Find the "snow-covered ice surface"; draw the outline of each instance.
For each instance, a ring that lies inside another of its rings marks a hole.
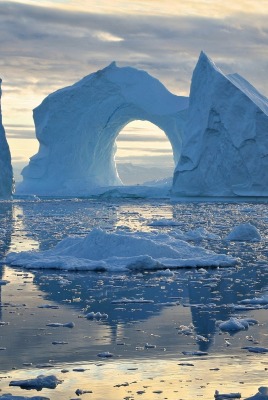
[[[69,237],[61,241],[53,248],[47,251],[35,252],[32,251],[8,254],[5,261],[8,265],[19,266],[32,269],[34,268],[51,269],[107,271],[123,271],[130,270],[134,271],[155,270],[166,268],[193,267],[207,267],[234,266],[239,262],[235,258],[222,254],[217,254],[204,248],[191,245],[186,242],[165,234],[119,232],[113,233],[109,233],[99,228],[94,228],[85,238]]]
[[[0,202],[0,244],[1,260],[7,253],[33,250],[46,254],[65,238],[76,237],[75,241],[81,244],[90,232],[103,232],[107,234],[138,238],[145,242],[155,237],[159,246],[184,242],[196,248],[240,259],[239,265],[217,268],[162,269],[158,270],[80,271],[38,269],[25,269],[4,264],[0,267],[0,297],[0,348],[6,349],[0,352],[0,397],[10,392],[14,399],[38,398],[35,390],[26,391],[16,386],[9,386],[11,381],[37,380],[39,375],[56,377],[62,383],[53,389],[43,388],[38,397],[53,400],[73,399],[83,392],[82,397],[96,400],[126,398],[192,399],[196,398],[213,399],[215,392],[229,394],[241,393],[241,398],[265,399],[265,392],[258,389],[267,385],[268,257],[267,204],[247,202],[208,202],[188,203],[157,199],[153,200],[109,198],[45,200],[34,198]],[[260,241],[226,240],[229,233],[242,224],[250,224],[257,229],[261,237]],[[245,327],[235,331],[220,328],[220,323],[237,322]]]

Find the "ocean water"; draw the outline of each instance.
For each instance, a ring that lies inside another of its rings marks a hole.
[[[139,397],[147,399],[212,399],[216,390],[225,393],[240,392],[243,399],[256,394],[259,386],[267,386],[268,352],[267,316],[268,308],[264,300],[263,305],[240,308],[244,300],[268,296],[268,250],[267,207],[266,203],[234,202],[176,202],[168,200],[96,199],[77,199],[17,200],[0,203],[0,248],[2,261],[0,283],[0,395],[6,393],[30,397],[41,395],[51,399],[73,399],[81,395],[83,399],[133,399]],[[219,236],[219,240],[198,239],[189,243],[239,258],[237,267],[206,269],[179,269],[170,274],[162,271],[145,271],[122,273],[94,272],[74,272],[46,270],[26,270],[5,265],[4,258],[9,251],[44,250],[51,248],[68,235],[85,236],[94,226],[109,231],[155,231],[171,233],[179,229],[184,232],[201,227]],[[43,389],[41,394],[33,390],[27,391],[9,385],[12,380],[33,379],[39,375],[55,375],[63,382],[54,389]],[[262,237],[260,242],[229,242],[224,239],[233,228],[242,223],[250,223],[258,229]],[[222,332],[219,327],[219,321],[227,321],[233,318],[257,320],[246,329],[236,332]],[[163,218],[177,222],[176,226],[150,226],[151,222]],[[86,319],[89,312],[102,313],[102,318]],[[73,322],[74,328],[61,326],[53,327],[53,323],[63,324]],[[249,351],[250,347],[264,349],[261,353]]]

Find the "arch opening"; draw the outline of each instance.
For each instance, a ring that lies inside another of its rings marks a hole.
[[[146,120],[134,120],[126,125],[119,133],[115,142],[116,147],[115,160],[117,170],[119,177],[124,185],[140,185],[153,182],[171,180],[175,166],[173,150],[170,141],[165,132],[156,125]]]

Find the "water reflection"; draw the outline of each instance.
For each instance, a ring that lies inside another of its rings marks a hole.
[[[186,270],[176,271],[173,277],[164,276],[157,272],[153,273],[113,275],[105,273],[73,273],[46,271],[27,271],[5,267],[3,275],[10,283],[2,288],[2,320],[10,323],[0,328],[0,347],[6,347],[6,351],[0,353],[1,368],[22,367],[23,362],[72,362],[97,360],[97,354],[102,351],[109,351],[122,359],[140,358],[145,359],[182,357],[182,350],[195,350],[208,351],[214,355],[228,351],[230,355],[241,351],[242,344],[247,345],[246,334],[232,338],[232,347],[228,350],[215,324],[216,320],[225,320],[236,314],[232,306],[244,298],[265,292],[268,284],[268,270],[261,266],[260,260],[265,260],[265,242],[258,244],[248,244],[200,241],[201,246],[239,256],[242,260],[242,267],[238,269],[228,269],[201,271]],[[212,232],[224,236],[230,228],[230,219],[234,225],[246,219],[245,206],[237,205],[205,205],[176,204],[117,201],[113,202],[89,200],[16,201],[13,207],[5,205],[2,219],[6,226],[10,226],[9,237],[5,238],[2,256],[8,250],[48,249],[67,235],[84,235],[96,225],[108,230],[118,228],[126,230],[150,230],[148,223],[152,219],[172,217],[181,222],[181,227],[184,231],[203,225]],[[243,315],[258,316],[264,327],[250,327],[250,333],[264,345],[268,340],[263,333],[267,324],[265,313],[255,311]],[[257,205],[250,212],[251,219],[264,236],[266,227],[261,206]],[[108,319],[88,321],[84,316],[91,311],[108,314]],[[49,322],[71,322],[75,323],[74,329],[46,327]],[[192,323],[194,327],[192,336],[178,335],[180,325],[188,326]],[[208,341],[196,341],[195,335],[204,336]],[[68,343],[65,345],[52,345],[56,341]],[[160,231],[169,231],[171,227],[161,227]],[[156,346],[145,350],[146,343]],[[48,304],[55,308],[38,308]]]
[[[12,219],[13,213],[13,209],[12,202],[8,201],[0,201],[0,258],[6,254],[10,248],[11,238],[13,227]],[[2,320],[2,309],[1,305],[2,299],[2,287],[4,283],[4,281],[2,285],[0,282],[0,320]],[[0,280],[2,280],[3,276],[2,266],[0,264]]]

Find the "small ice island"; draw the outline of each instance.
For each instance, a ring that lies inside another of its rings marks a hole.
[[[129,123],[135,120],[149,121],[164,131],[170,141],[176,166],[173,177],[172,194],[179,197],[226,196],[268,196],[268,99],[262,95],[248,82],[238,74],[225,75],[205,53],[201,53],[193,74],[189,98],[172,94],[156,79],[146,72],[129,67],[119,67],[114,63],[103,69],[87,76],[71,86],[59,90],[47,96],[33,113],[36,130],[36,136],[40,145],[38,153],[31,158],[28,166],[22,171],[23,181],[17,186],[16,193],[20,195],[63,196],[90,196],[96,188],[122,185],[115,165],[116,139],[121,130]],[[8,147],[5,141],[4,131],[1,123],[0,130],[2,144],[0,161],[3,165],[0,174],[1,197],[12,192],[12,172]]]

